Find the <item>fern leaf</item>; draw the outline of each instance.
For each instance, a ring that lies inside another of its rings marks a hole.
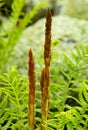
[[[12,12],[11,16],[13,16],[11,18],[12,24],[13,22],[15,26],[17,21],[18,20],[20,15],[21,15],[22,8],[23,8],[25,4],[25,0],[14,0],[12,4]]]
[[[69,122],[66,126],[67,126],[67,130],[74,130],[72,123]]]
[[[82,87],[83,85],[83,93],[84,97],[88,104],[88,87],[86,83],[84,81]]]
[[[0,116],[0,123],[3,124],[7,119],[8,121],[8,113],[4,113],[4,116],[3,114],[1,118]]]
[[[83,107],[87,107],[87,103],[84,98],[83,95],[83,90],[84,86],[83,83],[81,89],[80,87],[79,95],[79,99],[82,106]]]
[[[7,96],[5,96],[4,99],[2,98],[0,99],[3,99],[0,103],[0,107],[1,109],[5,109],[7,105]]]
[[[45,6],[48,7],[49,6],[47,2],[41,2],[37,5],[36,5],[30,13],[25,14],[24,19],[22,21],[22,26],[24,27],[30,23],[32,23],[32,19],[34,18],[37,13],[39,9]]]

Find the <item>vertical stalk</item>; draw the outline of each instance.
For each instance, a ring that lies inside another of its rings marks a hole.
[[[45,37],[44,52],[44,62],[45,66],[42,72],[40,81],[41,91],[41,100],[42,116],[42,122],[40,126],[41,130],[46,130],[45,121],[49,118],[49,114],[50,98],[49,90],[50,80],[50,69],[51,53],[51,27],[52,19],[51,12],[52,11],[48,10],[46,16],[46,21],[45,28],[46,26],[45,33]]]
[[[34,130],[34,115],[35,117],[34,110],[35,100],[35,96],[36,82],[36,78],[34,70],[34,65],[35,67],[33,56],[31,48],[29,51],[29,55],[28,68],[28,74],[29,84],[29,88],[28,103],[28,125],[30,129],[30,130]]]

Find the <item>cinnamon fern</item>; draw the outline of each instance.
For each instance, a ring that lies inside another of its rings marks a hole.
[[[45,28],[46,26],[45,33],[45,37],[44,52],[44,60],[45,66],[42,72],[41,77],[40,83],[41,89],[41,101],[42,117],[41,130],[45,130],[46,129],[44,125],[46,123],[44,123],[49,117],[48,113],[49,114],[50,98],[49,90],[50,80],[50,69],[51,53],[51,28],[52,18],[50,10],[48,10],[46,16],[46,21]]]
[[[35,113],[34,108],[35,110],[34,106],[35,108],[35,98],[36,84],[36,78],[35,74],[34,69],[35,66],[33,56],[31,48],[29,51],[29,57],[28,66],[29,64],[28,69],[28,73],[29,85],[29,89],[28,104],[28,122],[30,130],[34,130],[34,118],[35,114],[33,113]]]
[[[42,70],[41,75],[35,75],[35,67],[34,59],[33,54],[31,49],[29,50],[28,59],[29,57],[28,64],[28,78],[19,74],[15,66],[6,73],[1,73],[0,76],[0,130],[37,130],[41,129],[42,130],[88,130],[88,46],[86,43],[85,45],[79,44],[74,44],[72,50],[63,53],[62,55],[58,55],[55,49],[53,57],[53,48],[52,51],[53,61],[51,66],[51,30],[52,18],[50,10],[48,10],[46,16],[45,32],[44,55],[44,66]],[[9,27],[10,31],[8,33],[7,28],[4,32],[3,28],[0,34],[1,38],[0,45],[2,45],[2,48],[0,48],[0,68],[2,72],[2,68],[5,68],[4,63],[7,63],[8,59],[11,54],[14,47],[21,33],[27,24],[31,22],[31,18],[35,15],[38,10],[37,6],[34,10],[36,10],[30,14],[26,14],[23,19],[19,19],[24,3],[24,0],[19,0],[19,3],[17,2],[18,0],[14,0],[12,7],[12,13],[10,19],[12,21],[11,28]],[[2,34],[7,34],[7,38],[3,39]],[[6,44],[4,47],[2,43]],[[40,73],[36,70],[37,74]],[[17,15],[15,13],[17,9]],[[23,23],[22,25],[22,21],[24,21]],[[57,48],[57,44],[55,47]],[[59,45],[58,50],[59,52]],[[42,67],[42,61],[41,64]],[[40,60],[41,61],[42,57]]]

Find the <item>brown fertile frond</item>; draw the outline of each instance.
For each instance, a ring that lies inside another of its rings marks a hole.
[[[35,117],[34,112],[35,96],[36,82],[36,76],[35,75],[34,68],[35,66],[33,56],[31,48],[29,51],[29,55],[28,68],[28,74],[29,84],[29,88],[28,103],[28,123],[30,130],[34,130],[34,115]]]
[[[49,85],[50,81],[49,74],[49,70],[46,70],[46,67],[45,67],[42,72],[41,77],[40,83],[41,89],[41,102],[42,110],[42,114],[44,118],[43,120],[47,120],[48,116],[48,106],[47,105],[49,97]]]
[[[28,75],[30,86],[31,88],[32,86],[32,90],[34,88],[35,90],[36,84],[35,86],[36,78],[34,70],[35,65],[34,62],[33,54],[31,48],[29,51],[29,56],[28,67],[29,65],[28,70]]]
[[[45,37],[44,52],[44,60],[45,66],[42,72],[40,81],[41,91],[41,100],[42,116],[42,122],[40,126],[41,130],[46,130],[45,123],[46,120],[50,118],[49,117],[48,112],[49,114],[50,99],[49,89],[50,81],[50,72],[49,68],[50,69],[51,53],[51,29],[52,17],[51,12],[52,11],[48,10],[46,16],[46,21],[45,28],[46,26],[45,33]]]
[[[43,124],[41,122],[40,126],[40,130],[46,130]]]
[[[46,16],[46,21],[45,28],[46,26],[45,33],[45,38],[44,51],[44,58],[45,66],[50,66],[51,54],[51,30],[52,18],[51,11],[48,9]]]

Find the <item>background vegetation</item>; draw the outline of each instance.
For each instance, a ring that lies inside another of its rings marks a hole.
[[[36,102],[35,101],[36,111],[35,115],[36,119],[35,124],[35,129],[39,130],[39,125],[41,121],[41,103],[40,99],[41,95],[40,90],[40,74],[43,67],[43,46],[44,40],[45,20],[45,16],[47,8],[50,8],[53,16],[52,21],[52,54],[51,69],[50,67],[51,72],[50,96],[51,101],[50,110],[50,119],[46,122],[46,126],[48,130],[87,130],[88,128],[88,67],[88,37],[87,39],[88,33],[88,1],[86,0],[49,0],[45,1],[41,0],[8,0],[0,0],[0,130],[28,130],[28,123],[27,119],[28,111],[28,104],[27,106],[28,98],[28,82],[27,73],[28,51],[30,47],[33,49],[37,79]]]

